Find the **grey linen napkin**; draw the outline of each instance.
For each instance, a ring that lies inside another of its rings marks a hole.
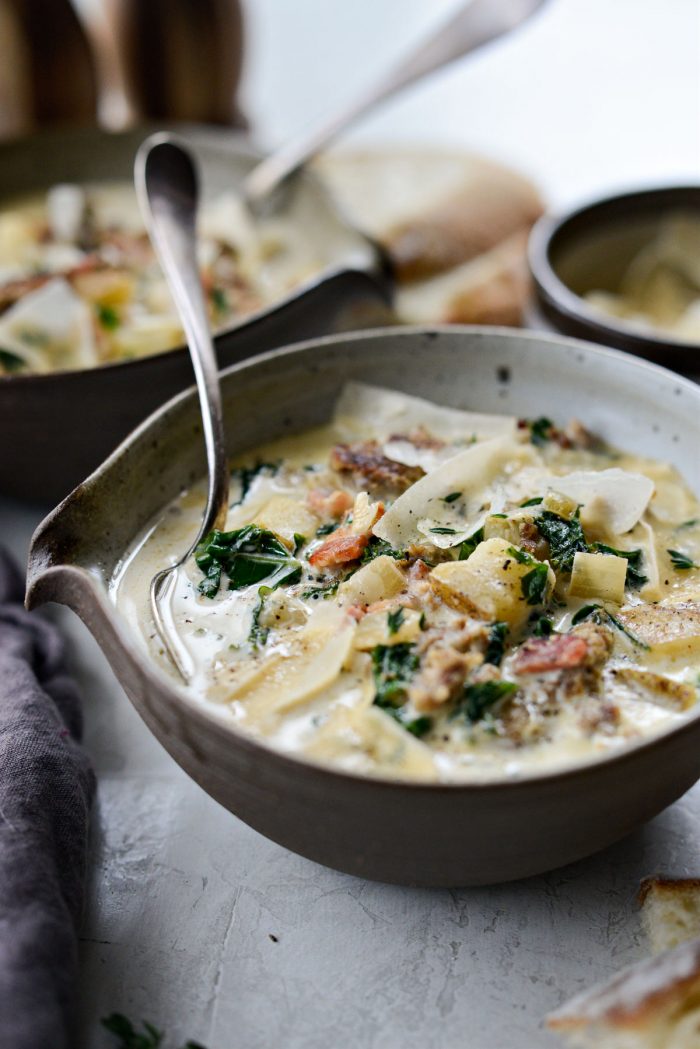
[[[0,1049],[67,1049],[74,1044],[70,1036],[77,970],[77,926],[83,903],[89,809],[94,790],[94,774],[79,744],[82,727],[79,694],[65,667],[63,641],[53,624],[23,609],[23,579],[7,555],[0,548]]]

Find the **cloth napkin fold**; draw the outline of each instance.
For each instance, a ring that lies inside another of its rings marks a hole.
[[[63,640],[54,625],[22,608],[24,582],[9,556],[0,549],[0,1049],[72,1049],[71,1029],[78,961],[77,926],[83,905],[89,810],[95,787],[94,773],[80,743],[82,724],[80,700],[76,686],[66,670]]]

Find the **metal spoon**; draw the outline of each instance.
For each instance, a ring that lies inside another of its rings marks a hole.
[[[197,171],[191,154],[176,137],[165,132],[150,136],[141,146],[135,159],[135,185],[146,227],[173,297],[187,341],[199,395],[208,470],[208,486],[206,507],[198,533],[190,548],[176,563],[158,572],[150,584],[150,602],[156,628],[172,660],[186,682],[191,678],[192,669],[190,657],[179,637],[172,618],[170,599],[177,569],[187,561],[203,538],[212,530],[224,527],[228,508],[229,476],[225,446],[223,417],[217,360],[211,337],[197,260],[195,227],[199,192]]]
[[[294,139],[264,159],[247,176],[243,185],[243,195],[254,215],[264,211],[276,189],[301,166],[362,115],[400,90],[424,76],[512,30],[538,10],[546,0],[471,0],[421,43],[393,69],[339,112],[316,127]]]

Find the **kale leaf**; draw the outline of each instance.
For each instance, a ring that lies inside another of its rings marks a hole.
[[[620,550],[599,542],[592,543],[591,549],[596,552],[625,558],[628,562],[625,583],[629,586],[636,589],[641,587],[648,582],[648,578],[641,572],[643,554],[641,549],[631,550]]]
[[[493,705],[504,697],[512,695],[517,689],[516,683],[500,680],[465,685],[462,700],[456,708],[452,716],[464,715],[468,721],[473,722],[480,720]]]
[[[566,519],[551,511],[546,510],[535,520],[540,534],[549,542],[552,567],[558,572],[571,572],[574,558],[576,552],[588,552],[588,547],[580,521],[580,511],[578,507],[572,518]]]
[[[361,563],[363,564],[383,555],[389,556],[397,560],[403,560],[407,556],[406,551],[394,548],[387,542],[373,535],[369,541],[362,554]]]
[[[482,526],[460,544],[459,549],[458,560],[465,560],[473,553],[476,548],[484,539],[484,530]]]
[[[548,565],[538,561],[525,551],[516,547],[508,547],[508,553],[519,563],[533,566],[531,571],[521,577],[521,591],[528,605],[534,605],[543,604],[546,592],[548,579]]]
[[[486,653],[484,658],[484,662],[499,666],[503,658],[505,646],[505,641],[509,628],[507,623],[498,621],[491,625],[488,636]]]
[[[372,651],[372,667],[376,691],[373,703],[391,716],[407,731],[419,737],[428,732],[432,726],[431,718],[424,716],[408,718],[402,707],[406,700],[407,688],[419,665],[419,660],[412,644],[402,643],[391,646],[378,645]]]
[[[199,590],[204,596],[212,598],[219,592],[223,571],[229,577],[229,589],[235,590],[266,580],[266,585],[273,589],[284,583],[296,582],[301,575],[302,567],[299,561],[291,555],[279,538],[271,532],[254,525],[247,526],[230,532],[212,531],[198,547],[195,553],[195,560],[205,577],[199,584]]]
[[[241,490],[239,498],[231,504],[231,508],[243,503],[255,479],[260,475],[264,473],[273,475],[279,470],[279,463],[263,462],[259,461],[251,467],[240,467],[234,468],[231,472],[231,479],[239,482]]]
[[[392,635],[396,634],[399,630],[404,621],[404,610],[403,606],[399,606],[398,608],[388,613],[387,618],[388,633]]]

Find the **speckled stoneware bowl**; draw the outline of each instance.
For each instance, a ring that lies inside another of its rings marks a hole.
[[[63,497],[110,453],[117,443],[154,410],[193,382],[189,354],[184,346],[162,353],[93,368],[36,375],[0,376],[0,493],[51,505]],[[377,247],[347,223],[313,175],[304,171],[290,191],[296,195],[305,223],[313,224],[319,240],[327,247],[328,264],[282,300],[218,332],[214,343],[222,367],[292,341],[384,323],[388,316],[388,281],[383,256]],[[15,197],[43,191],[57,182],[132,182],[135,151],[152,128],[136,128],[116,135],[92,128],[45,133],[0,145],[0,201],[4,206]],[[170,125],[191,144],[200,164],[204,200],[237,185],[260,157],[240,135],[222,128]]]
[[[133,537],[187,485],[204,473],[200,420],[193,390],[171,401],[131,435],[107,461],[45,520],[34,536],[29,562],[28,605],[57,601],[71,606],[93,632],[138,712],[172,757],[214,798],[261,833],[304,856],[352,874],[392,882],[425,886],[477,885],[524,877],[568,863],[609,845],[677,799],[700,775],[700,716],[658,738],[608,758],[557,773],[485,785],[423,785],[353,776],[280,753],[221,723],[146,657],[142,646],[110,602],[107,586],[114,567]],[[668,372],[624,354],[557,337],[486,329],[455,328],[439,330],[404,329],[328,338],[272,353],[224,371],[222,381],[230,453],[327,421],[343,382],[359,379],[411,392],[456,407],[533,416],[545,413],[561,423],[574,414],[615,444],[675,462],[695,490],[700,492],[700,388]]]

